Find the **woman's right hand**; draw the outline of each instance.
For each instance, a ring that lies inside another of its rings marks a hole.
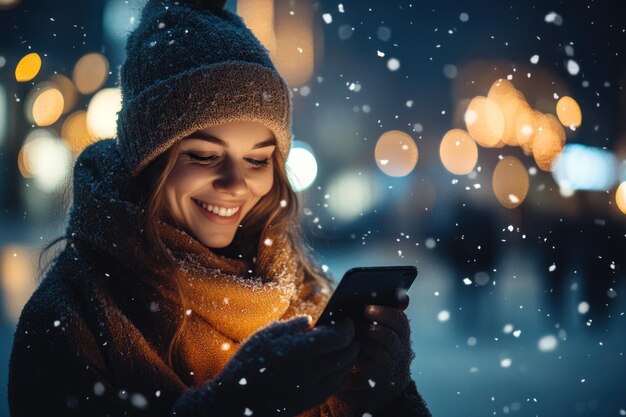
[[[214,409],[221,416],[296,416],[306,410],[322,403],[346,383],[359,351],[358,343],[354,339],[354,324],[349,318],[332,326],[322,326],[311,329],[307,317],[300,317],[287,321],[274,323],[251,336],[238,350],[214,381],[190,393],[190,400],[198,406],[203,398],[210,403],[200,408],[192,407],[208,417]],[[183,412],[189,408],[181,404],[182,396],[174,407],[177,416],[197,414]]]

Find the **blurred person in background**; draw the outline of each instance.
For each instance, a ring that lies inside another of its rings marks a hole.
[[[368,305],[361,318],[346,319],[332,326],[311,327],[327,302],[333,286],[310,258],[298,226],[299,202],[287,179],[285,163],[291,144],[291,103],[289,89],[274,67],[266,50],[237,16],[223,9],[225,1],[149,0],[143,11],[141,23],[127,41],[127,57],[119,73],[124,105],[118,115],[117,140],[103,140],[88,147],[78,158],[74,171],[73,200],[64,248],[23,310],[16,330],[9,371],[9,402],[13,417],[43,415],[115,416],[128,415],[175,416],[431,416],[410,377],[410,326],[403,309]]]

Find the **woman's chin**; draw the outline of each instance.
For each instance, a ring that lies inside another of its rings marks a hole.
[[[204,238],[197,239],[205,246],[210,249],[222,249],[228,247],[232,243],[234,236],[225,236],[223,237],[212,236]]]

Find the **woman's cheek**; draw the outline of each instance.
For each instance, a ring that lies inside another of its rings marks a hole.
[[[273,173],[271,168],[262,173],[262,175],[256,175],[252,177],[249,181],[250,188],[253,194],[257,196],[261,197],[267,194],[272,189],[273,183]]]

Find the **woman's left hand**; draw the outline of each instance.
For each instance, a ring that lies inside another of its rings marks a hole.
[[[356,338],[360,344],[361,349],[349,381],[340,397],[349,402],[354,411],[372,412],[391,409],[411,380],[410,373],[410,364],[414,356],[410,344],[410,327],[408,319],[404,311],[408,305],[408,296],[405,296],[401,306],[397,308],[375,305],[366,306],[364,310],[362,320],[356,322]]]

